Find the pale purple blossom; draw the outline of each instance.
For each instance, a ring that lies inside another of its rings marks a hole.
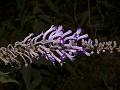
[[[113,53],[114,49],[115,50],[118,52],[120,52],[120,46],[118,46],[116,41],[106,41],[102,42],[98,41],[98,39],[93,40],[89,38],[88,39],[88,34],[82,34],[82,32],[81,28],[78,28],[76,32],[74,32],[71,30],[64,30],[63,26],[59,25],[60,26],[56,26],[52,25],[49,29],[44,32],[42,32],[38,35],[35,36],[34,33],[30,33],[23,41],[18,41],[13,45],[9,44],[5,49],[5,47],[1,47],[0,50],[0,58],[4,63],[6,65],[10,64],[11,66],[15,66],[16,64],[19,68],[23,64],[27,67],[29,63],[33,63],[33,60],[40,60],[40,57],[44,56],[43,57],[53,63],[53,65],[55,65],[57,61],[61,66],[65,63],[66,58],[67,59],[71,60],[69,61],[74,61],[76,56],[79,54],[89,56],[92,54],[96,53],[98,54],[108,52]],[[21,59],[23,60],[18,60]]]
[[[78,28],[76,32],[73,33],[72,30],[65,31],[63,28],[63,26],[59,25],[58,27],[53,25],[47,31],[43,32],[42,31],[39,35],[35,36],[34,33],[30,33],[24,40],[20,42],[20,41],[15,42],[15,44],[13,45],[9,44],[7,48],[3,47],[0,48],[0,58],[5,64],[6,66],[9,62],[12,65],[13,62],[17,64],[19,66],[21,66],[21,63],[24,63],[25,66],[28,66],[28,63],[32,63],[33,61],[33,59],[40,59],[41,56],[44,56],[45,58],[46,59],[50,61],[51,61],[54,65],[56,61],[57,62],[61,64],[62,66],[66,59],[73,61],[75,60],[75,57],[79,51],[84,53],[85,55],[90,56],[90,53],[86,51],[85,50],[81,45],[77,45],[77,42],[81,42],[82,41],[80,40],[88,37],[88,34],[81,35],[81,28]],[[22,61],[18,59],[20,58],[17,57],[21,57]]]

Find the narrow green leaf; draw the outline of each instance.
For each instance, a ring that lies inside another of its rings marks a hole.
[[[44,0],[50,9],[54,12],[58,14],[59,14],[59,10],[58,7],[54,5],[54,3],[50,0]]]
[[[5,73],[0,71],[0,82],[3,83],[8,83],[12,82],[17,84],[20,85],[19,82],[13,79],[8,75],[9,73],[10,72]]]
[[[32,90],[30,89],[31,85],[30,87],[31,74],[32,76],[31,71],[31,66],[28,66],[26,69],[26,67],[22,69],[21,73],[22,72],[23,79],[25,83],[27,90]]]

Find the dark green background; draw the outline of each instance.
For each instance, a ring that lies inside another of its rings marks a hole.
[[[52,25],[63,25],[66,30],[71,29],[74,31],[79,27],[83,28],[83,33],[88,33],[91,39],[97,38],[101,41],[116,40],[119,45],[120,39],[120,0],[0,0],[0,46],[6,47],[9,43],[14,44],[15,41],[20,41],[24,39],[28,34],[32,32],[37,34],[47,30]],[[12,68],[3,64],[0,65],[0,71],[1,69],[0,78],[0,90],[57,90],[120,90],[120,54],[116,52],[112,54],[107,53],[99,55],[95,54],[89,57],[80,55],[76,57],[76,61],[71,63],[68,59],[62,67],[58,65],[54,66],[48,61],[43,58],[37,61],[30,65],[26,68],[24,67],[20,69]]]

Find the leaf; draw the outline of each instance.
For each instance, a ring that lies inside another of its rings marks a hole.
[[[17,9],[20,11],[19,14],[21,17],[25,8],[25,5],[27,0],[16,0],[17,4]]]
[[[23,77],[27,90],[33,90],[39,85],[40,85],[42,80],[40,71],[31,67],[32,66],[29,66],[26,68],[27,67],[23,68],[22,73]]]
[[[50,9],[54,12],[58,14],[59,14],[59,11],[58,6],[57,8],[51,0],[44,0]]]
[[[88,19],[89,11],[87,10],[86,12],[85,10],[82,14],[81,12],[80,19],[81,20],[80,25],[81,25],[85,24]]]
[[[17,30],[15,26],[13,24],[11,20],[6,20],[0,24],[4,27],[8,27],[6,28],[13,30]]]
[[[41,90],[50,90],[47,86],[43,85],[41,86]]]
[[[33,31],[37,33],[40,33],[40,30],[43,31],[47,29],[48,29],[48,27],[47,23],[44,22],[40,19],[35,19],[33,23]],[[40,61],[39,63],[41,63],[41,61],[42,60],[37,60]]]
[[[107,8],[115,8],[115,6],[110,3],[111,2],[105,1],[101,1],[103,2],[99,1],[99,4],[101,4]]]
[[[12,83],[10,82],[15,83],[19,85],[21,84],[17,81],[13,79],[8,75],[9,73],[10,72],[5,73],[0,71],[0,82],[3,83]]]
[[[34,20],[34,16],[25,16],[23,21],[23,25],[28,22],[29,24],[31,20],[32,21],[33,18]]]
[[[39,18],[45,21],[50,24],[52,24],[52,20],[50,19],[51,18],[45,15],[39,15]]]
[[[42,81],[41,78],[38,78],[34,80],[31,82],[31,85],[33,89],[37,87],[41,82]]]
[[[0,76],[0,82],[3,83],[15,83],[19,85],[20,85],[19,82],[13,79],[8,76],[3,77],[5,76]]]
[[[30,85],[31,85],[33,89],[37,87],[42,81],[42,77],[40,71],[36,69],[32,69],[32,76],[33,80]]]
[[[1,76],[9,74],[9,72],[5,73],[0,71],[0,76]]]
[[[31,85],[30,87],[31,74],[32,76],[31,71],[31,66],[26,67],[28,68],[25,67],[23,68],[21,72],[22,72],[23,79],[26,85],[27,90],[32,90],[30,89]]]

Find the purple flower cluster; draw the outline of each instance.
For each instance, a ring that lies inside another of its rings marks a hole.
[[[43,56],[48,60],[50,60],[54,65],[56,61],[57,62],[61,64],[62,66],[65,61],[65,59],[71,59],[69,60],[73,61],[78,52],[81,52],[88,56],[90,56],[90,52],[89,54],[81,45],[78,45],[78,42],[82,42],[80,41],[84,39],[84,38],[88,38],[88,34],[81,35],[81,28],[78,28],[76,32],[72,32],[72,30],[65,31],[62,26],[53,26],[53,25],[45,32],[43,32],[36,36],[32,33],[27,36],[24,40],[20,42],[20,41],[15,42],[15,44],[13,45],[9,44],[5,49],[5,47],[1,47],[0,50],[0,58],[5,64],[6,66],[9,62],[10,65],[14,65],[12,64],[15,63],[19,66],[21,66],[21,63],[24,63],[26,67],[28,64],[33,62],[33,57],[34,59],[38,59],[42,56]],[[22,61],[18,59],[21,58],[22,60]]]

